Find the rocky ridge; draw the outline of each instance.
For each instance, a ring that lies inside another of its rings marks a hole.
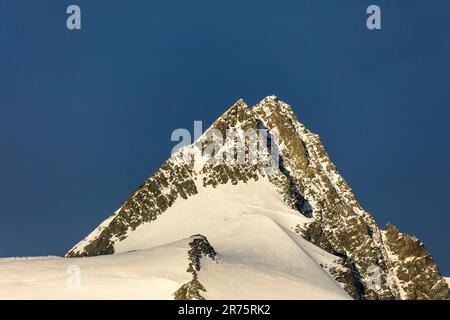
[[[198,277],[198,273],[201,268],[201,259],[204,257],[208,258],[216,262],[216,253],[214,249],[210,244],[205,236],[201,235],[195,235],[191,237],[191,241],[189,244],[191,248],[188,253],[188,258],[189,262],[187,270],[188,273],[192,274],[192,279],[188,282],[184,284],[177,290],[173,294],[175,300],[204,300],[205,298],[201,295],[200,291],[207,292],[206,288],[199,282]]]

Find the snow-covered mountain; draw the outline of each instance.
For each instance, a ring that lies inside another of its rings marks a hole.
[[[207,131],[194,143],[179,150],[139,187],[117,211],[67,253],[66,258],[0,259],[0,285],[14,288],[6,297],[105,298],[250,299],[449,299],[448,286],[428,252],[420,241],[390,225],[381,231],[372,217],[361,207],[352,191],[333,165],[319,138],[300,123],[289,105],[271,95],[250,109],[241,99],[215,121]],[[66,289],[61,283],[66,274],[58,274],[67,263],[80,266],[83,285],[76,291]],[[247,132],[266,132],[254,139]],[[221,139],[229,132],[236,133],[231,139]],[[243,156],[237,153],[243,145],[247,148]],[[1,273],[8,274],[7,280]]]

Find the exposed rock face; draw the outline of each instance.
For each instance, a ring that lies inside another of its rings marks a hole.
[[[143,223],[155,220],[180,197],[186,199],[195,194],[202,188],[213,188],[220,184],[233,183],[244,183],[250,180],[268,179],[276,188],[287,204],[310,219],[309,223],[297,226],[295,230],[306,239],[336,256],[344,268],[324,267],[354,298],[367,299],[416,299],[420,298],[447,299],[449,294],[443,293],[443,280],[429,254],[409,236],[401,236],[401,241],[396,241],[396,233],[389,229],[384,233],[379,229],[371,215],[363,210],[350,188],[337,171],[326,152],[318,136],[312,133],[299,122],[290,106],[272,96],[266,98],[250,110],[241,99],[214,122],[210,128],[193,144],[179,151],[179,155],[196,161],[179,161],[176,156],[167,160],[155,174],[144,182],[118,211],[67,253],[68,257],[99,255],[114,253],[114,243],[125,238],[128,233]],[[238,150],[243,144],[247,146],[254,143],[268,147],[255,155],[251,150],[242,155],[246,161],[239,161],[239,154],[227,158],[225,153],[230,150]],[[260,129],[267,129],[267,138],[253,141],[239,132]],[[210,163],[207,159],[197,156],[205,154],[205,145],[215,147],[208,154],[224,159],[222,163]],[[412,256],[423,261],[425,269],[413,269],[410,263]],[[239,133],[231,139],[220,139],[231,128]],[[273,155],[275,149],[279,155],[279,160],[274,166]],[[410,280],[421,282],[411,286]],[[250,161],[256,157],[258,161]]]
[[[394,277],[401,291],[402,298],[407,299],[421,300],[428,299],[448,299],[448,287],[446,282],[440,275],[439,271],[421,241],[412,236],[402,233],[394,226],[389,224],[383,233],[383,237],[394,271]]]
[[[331,277],[335,279],[348,294],[353,298],[359,300],[363,298],[361,294],[362,290],[359,280],[353,269],[353,266],[349,262],[349,261],[343,258],[335,257],[334,264],[330,265],[321,263],[321,267],[328,272]]]
[[[386,270],[383,259],[381,237],[378,229],[370,216],[362,210],[351,190],[339,174],[326,153],[318,136],[313,134],[300,123],[290,107],[274,98],[269,97],[253,108],[269,130],[277,130],[279,134],[279,144],[287,146],[279,149],[284,165],[297,189],[302,191],[303,196],[307,201],[312,210],[314,222],[298,229],[304,237],[322,248],[347,260],[354,270],[360,286],[363,290],[360,294],[363,298],[374,299],[388,299],[393,298],[393,294],[389,288],[384,277],[381,278],[380,288],[375,292],[366,285],[368,281],[366,271],[369,266],[376,265]]]
[[[196,235],[191,237],[192,240],[189,244],[191,248],[188,253],[189,264],[187,270],[188,273],[192,274],[192,279],[188,282],[184,284],[176,291],[173,294],[175,300],[204,300],[204,298],[199,291],[207,292],[206,288],[199,282],[198,277],[198,273],[201,268],[201,259],[205,257],[215,261],[216,253],[214,249],[210,244],[205,236],[201,235]]]

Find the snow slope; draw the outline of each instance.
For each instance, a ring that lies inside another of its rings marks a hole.
[[[188,241],[184,240],[179,242],[146,250],[111,256],[102,256],[86,258],[76,258],[72,259],[57,257],[16,258],[0,258],[0,299],[157,299],[170,299],[172,293],[184,282],[189,280],[190,276],[185,270]],[[67,272],[74,267],[80,269],[80,289],[71,287],[71,274]]]
[[[216,261],[202,258],[199,280],[207,290],[203,295],[206,299],[351,299],[348,295],[319,264],[332,265],[336,257],[308,242],[293,232],[295,225],[307,223],[308,219],[287,206],[270,183],[264,179],[235,185],[228,184],[207,188],[186,200],[180,199],[154,222],[144,224],[128,234],[124,241],[116,241],[115,248],[116,254],[84,258],[14,258],[0,259],[0,299],[18,298],[97,299],[126,298],[139,299],[173,299],[172,294],[184,283],[190,280],[190,274],[186,271],[188,263],[189,237],[195,234],[204,234],[218,254]],[[81,288],[68,290],[66,283],[69,276],[66,271],[69,264],[79,266],[81,273]]]

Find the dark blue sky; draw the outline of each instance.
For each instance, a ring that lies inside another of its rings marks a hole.
[[[303,123],[321,136],[330,155],[365,207],[373,214],[380,225],[390,222],[423,240],[444,273],[450,276],[450,87],[450,4],[449,0],[391,1],[334,0],[286,1],[217,1],[205,0],[183,1],[90,1],[0,0],[0,256],[63,254],[121,205],[128,195],[168,157],[174,144],[170,139],[171,131],[180,127],[192,129],[194,120],[203,120],[207,126],[241,96],[251,105],[272,93],[291,104]],[[65,25],[66,7],[74,3],[80,5],[82,12],[82,31],[68,31]],[[366,30],[366,7],[377,3],[382,9],[382,31]]]

